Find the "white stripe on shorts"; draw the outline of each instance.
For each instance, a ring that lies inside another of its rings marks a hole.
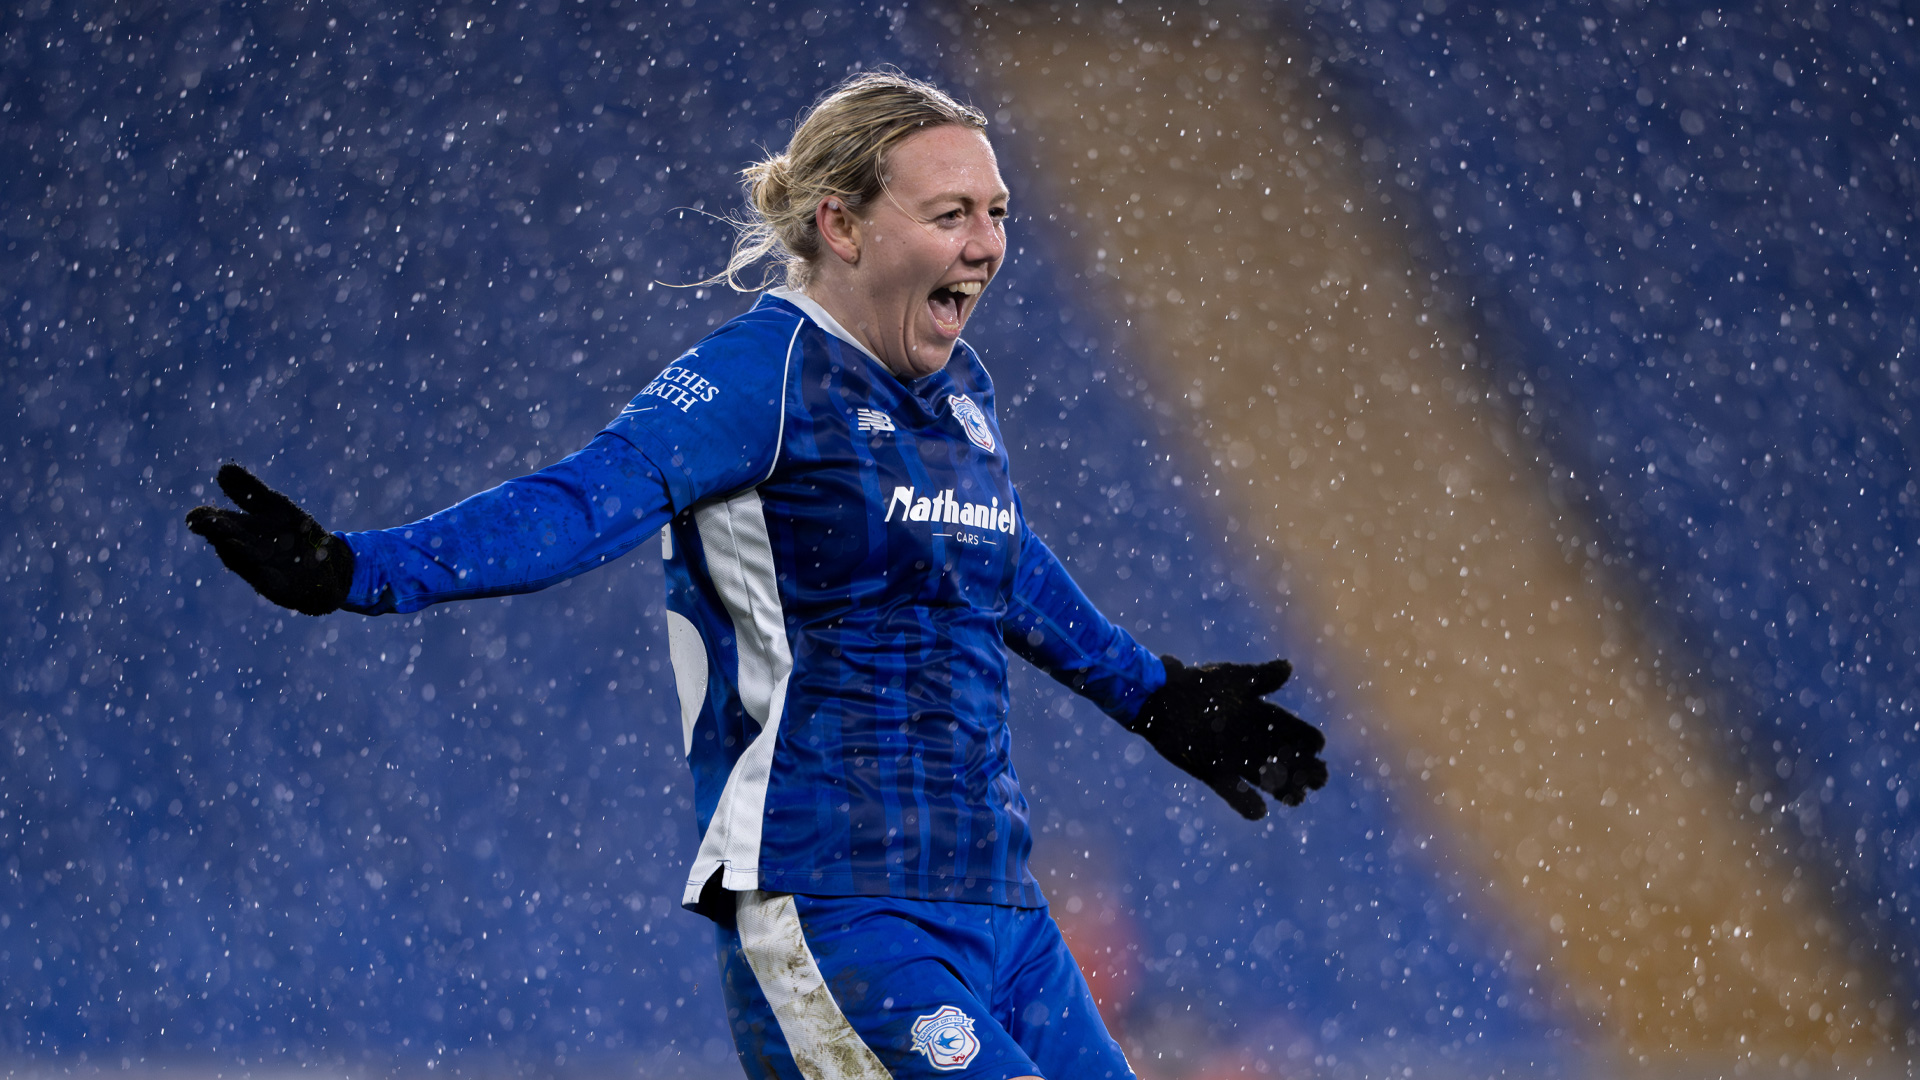
[[[755,890],[737,893],[737,924],[744,954],[776,1018],[801,1075],[808,1080],[892,1080],[887,1070],[848,1022],[824,982],[815,959],[805,939],[792,896]]]

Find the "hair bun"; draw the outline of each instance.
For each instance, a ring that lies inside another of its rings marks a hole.
[[[771,217],[786,209],[791,196],[792,180],[792,165],[789,155],[783,152],[770,157],[756,166],[752,184],[752,198],[757,209]]]

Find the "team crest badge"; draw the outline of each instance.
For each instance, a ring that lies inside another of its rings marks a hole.
[[[983,412],[967,395],[954,395],[947,399],[954,416],[959,420],[969,439],[976,445],[990,453],[995,452],[996,444]]]
[[[930,1014],[917,1018],[912,1028],[913,1049],[926,1057],[936,1070],[949,1071],[965,1068],[981,1050],[981,1042],[974,1032],[974,1019],[955,1006],[947,1005]]]

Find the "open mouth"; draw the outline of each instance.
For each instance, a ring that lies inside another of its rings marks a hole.
[[[929,295],[928,304],[932,318],[937,328],[947,335],[957,336],[963,324],[968,303],[982,291],[985,282],[977,281],[957,281],[936,289]]]

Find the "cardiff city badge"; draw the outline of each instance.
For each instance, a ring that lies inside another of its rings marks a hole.
[[[995,452],[996,444],[983,411],[967,395],[954,395],[948,397],[947,401],[955,417],[959,420],[969,439],[976,445],[990,453]]]
[[[917,1018],[912,1027],[912,1044],[915,1051],[924,1054],[935,1070],[950,1071],[965,1068],[979,1052],[982,1044],[974,1032],[974,1019],[954,1005],[944,1005],[933,1013]]]

